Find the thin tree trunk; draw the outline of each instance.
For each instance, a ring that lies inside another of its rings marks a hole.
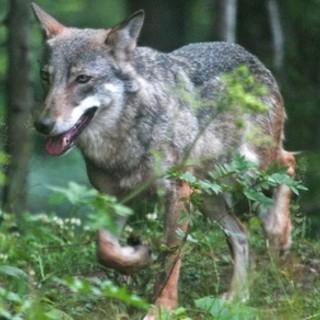
[[[281,25],[280,16],[280,12],[278,2],[275,0],[267,0],[267,7],[269,16],[270,26],[272,34],[273,48],[273,56],[274,66],[278,72],[279,71],[281,70],[283,66],[284,56],[284,41],[283,30]]]
[[[142,8],[144,9],[146,13],[145,24],[140,37],[139,42],[140,45],[146,45],[164,51],[170,51],[179,47],[185,44],[187,19],[186,17],[187,9],[190,4],[190,0],[167,0],[155,1],[147,0],[149,1],[141,0],[128,0],[127,3],[129,11],[133,12]]]
[[[215,29],[218,40],[225,41],[233,43],[236,42],[236,34],[237,12],[237,0],[216,0],[216,20]]]
[[[28,166],[31,147],[31,138],[29,122],[30,112],[33,101],[33,97],[31,77],[30,38],[30,5],[29,1],[23,0],[10,0],[9,10],[6,22],[8,30],[7,52],[9,60],[6,79],[6,97],[7,101],[6,118],[6,132],[5,151],[9,157],[9,163],[6,169],[7,182],[4,188],[3,195],[3,204],[6,210],[17,212],[22,211],[25,207],[27,199],[27,182]]]

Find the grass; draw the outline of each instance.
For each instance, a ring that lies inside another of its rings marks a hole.
[[[54,215],[36,215],[26,214],[19,216],[2,214],[0,229],[0,313],[1,319],[63,319],[67,320],[76,319],[140,319],[148,308],[148,300],[152,293],[153,279],[157,271],[156,267],[141,271],[134,276],[126,277],[106,269],[97,263],[95,255],[95,233],[90,224],[90,220],[80,220],[73,207],[68,216],[63,219]],[[180,282],[180,307],[172,315],[161,317],[165,319],[296,319],[302,320],[320,319],[320,244],[304,237],[304,226],[301,219],[294,219],[295,227],[293,248],[285,260],[275,262],[268,256],[259,223],[255,217],[250,218],[247,223],[250,232],[251,262],[249,283],[251,296],[246,305],[236,301],[226,305],[219,299],[219,295],[226,290],[230,280],[232,265],[224,236],[218,227],[197,216],[192,227],[191,240],[185,244],[185,253]],[[137,221],[132,223],[132,229],[143,230],[143,239],[156,250],[159,242],[161,226],[155,215],[149,215],[145,222]]]

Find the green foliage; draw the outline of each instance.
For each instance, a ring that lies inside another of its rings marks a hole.
[[[25,278],[26,279],[28,277],[26,273],[20,269],[15,267],[5,265],[1,265],[3,266],[0,266],[0,274],[4,275],[2,276],[7,276],[17,278],[17,279],[21,278]]]
[[[98,278],[80,280],[80,279],[72,277],[66,277],[62,280],[57,280],[73,292],[77,294],[81,294],[94,296],[99,297],[107,297],[116,299],[125,303],[129,306],[132,306],[140,309],[149,310],[149,305],[144,300],[139,297],[135,295],[130,294],[125,287],[120,288],[110,281],[111,280],[102,281]]]
[[[176,168],[170,169],[169,176],[174,179],[178,179],[187,183],[195,190],[195,195],[193,199],[197,202],[199,199],[199,192],[204,192],[208,194],[213,194],[217,195],[223,193],[228,193],[233,194],[238,199],[245,196],[251,208],[255,210],[259,207],[269,207],[273,205],[273,200],[265,195],[266,191],[270,191],[271,189],[281,185],[287,185],[297,196],[302,191],[308,190],[300,181],[295,180],[286,175],[287,168],[276,165],[272,165],[265,171],[260,171],[254,163],[247,160],[242,155],[236,155],[230,164],[216,165],[214,170],[208,173],[211,179],[201,180],[197,179],[189,172],[182,173]]]
[[[263,97],[268,93],[266,87],[258,83],[250,72],[247,66],[243,65],[238,68],[231,73],[223,75],[223,83],[227,89],[221,97],[220,105],[225,107],[226,106],[234,112],[244,112],[247,114],[248,112],[259,113],[264,113],[268,111],[268,107],[265,105],[261,99]]]
[[[74,182],[69,182],[68,188],[54,187],[49,188],[56,193],[52,200],[53,203],[58,204],[66,200],[74,206],[88,212],[94,212],[94,214],[88,215],[89,220],[88,224],[92,229],[97,230],[105,228],[117,235],[120,231],[117,222],[117,217],[122,216],[126,217],[132,215],[132,210],[118,202],[115,197],[100,193],[97,190],[80,185]]]
[[[0,186],[4,185],[6,182],[6,178],[4,173],[4,169],[3,169],[9,162],[9,158],[4,152],[0,152]]]
[[[218,111],[226,112],[230,112],[236,116],[237,120],[237,124],[241,127],[243,126],[243,116],[255,113],[266,113],[268,110],[268,106],[263,102],[263,98],[267,93],[267,89],[255,79],[246,65],[242,65],[231,72],[223,75],[221,77],[220,83],[215,84],[220,87],[209,99],[205,100],[202,93],[200,91],[195,93],[190,91],[185,80],[181,77],[173,89],[174,94],[180,97],[180,99],[190,106],[196,111],[205,108],[214,108]],[[208,124],[213,120],[210,118]]]
[[[242,303],[233,303],[229,304],[224,300],[211,297],[204,297],[199,299],[195,300],[195,306],[199,309],[204,311],[211,319],[228,320],[252,320],[257,319],[258,311],[257,309],[247,306]]]
[[[77,217],[60,218],[53,214],[49,215],[44,214],[32,215],[26,213],[18,218],[14,215],[1,213],[0,238],[0,315],[6,319],[67,319],[73,319],[80,312],[89,312],[100,299],[107,299],[114,301],[120,301],[126,305],[146,309],[149,305],[136,295],[130,294],[123,286],[119,287],[110,280],[103,279],[92,276],[88,279],[80,279],[87,274],[98,274],[102,272],[101,267],[97,265],[94,253],[95,249],[95,237],[92,233],[92,228]],[[85,191],[79,186],[72,186],[70,192],[65,191],[71,201],[78,200],[80,195],[89,199],[95,193],[90,190]],[[87,300],[86,304],[82,305],[82,299]],[[74,303],[79,304],[75,310]],[[76,197],[77,190],[79,193]]]
[[[113,198],[104,196],[91,189],[70,182],[68,188],[53,188],[57,194],[54,198],[55,205],[66,200],[75,208],[72,215],[63,218],[52,214],[25,215],[18,217],[2,213],[0,232],[0,315],[6,319],[112,319],[132,318],[137,319],[147,312],[149,305],[140,296],[148,297],[152,291],[151,279],[155,278],[156,268],[152,268],[130,278],[125,282],[110,271],[106,277],[105,270],[95,262],[95,236],[91,230],[100,223],[93,216],[105,214],[113,218],[132,213]],[[254,271],[250,289],[254,294],[248,305],[236,301],[228,304],[217,298],[213,298],[210,294],[219,295],[228,284],[231,261],[222,234],[216,230],[195,211],[191,231],[187,236],[184,250],[185,256],[181,280],[181,307],[169,313],[162,311],[160,319],[184,320],[191,319],[263,319],[268,318],[281,319],[282,313],[291,318],[294,313],[314,315],[320,312],[317,302],[320,298],[320,292],[315,289],[310,290],[303,296],[306,301],[315,301],[307,306],[303,304],[299,286],[294,284],[295,271],[280,270],[269,260],[260,265],[261,271]],[[292,181],[284,177],[285,172],[283,168],[270,169],[267,173],[255,173],[256,168],[241,157],[236,157],[232,163],[217,167],[212,172],[210,181],[198,181],[192,175],[174,170],[170,172],[172,178],[185,180],[197,191],[218,194],[231,187],[227,182],[230,178],[235,179],[239,193],[241,188],[248,188],[248,184],[275,186],[280,183],[292,185]],[[158,230],[160,226],[157,217],[160,214],[155,206],[153,213],[148,213],[144,222],[145,238],[156,251],[161,236]],[[253,237],[252,243],[253,251],[259,253],[259,259],[269,259],[265,254],[265,246],[261,239],[261,227],[254,216],[248,225]],[[288,263],[291,268],[296,268],[303,263],[310,263],[319,251],[317,245],[312,248],[305,243],[305,247],[298,247],[297,252],[304,260],[297,259]],[[87,217],[81,219],[75,215],[79,209],[85,209]],[[141,228],[142,222],[137,222],[137,228]],[[251,180],[255,174],[258,182]],[[266,304],[272,311],[266,310]],[[131,307],[136,310],[131,314]]]

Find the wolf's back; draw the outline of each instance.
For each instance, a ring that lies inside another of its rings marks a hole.
[[[208,43],[200,43],[190,44],[174,51],[169,54],[173,57],[180,57],[187,60],[193,68],[189,69],[191,72],[190,76],[195,84],[201,85],[204,82],[208,81],[214,77],[223,74],[231,72],[240,66],[245,65],[249,68],[250,73],[255,76],[256,79],[261,81],[270,88],[276,86],[276,82],[271,73],[256,57],[237,44],[233,44],[224,42],[212,42]]]
[[[207,130],[200,129],[201,135],[197,142],[200,152],[195,158],[206,158],[219,159],[228,154],[228,150],[240,150],[242,145],[254,151],[260,159],[266,159],[261,162],[262,168],[275,159],[278,148],[282,147],[283,134],[282,130],[285,117],[284,107],[277,83],[270,71],[253,55],[239,45],[222,42],[215,42],[211,43],[201,43],[191,44],[176,50],[169,54],[181,67],[185,62],[185,68],[181,68],[193,85],[197,97],[204,100],[203,108],[197,109],[196,116],[200,127],[204,126]],[[226,87],[224,85],[222,75],[231,74],[240,67],[245,65],[258,84],[265,86],[267,90],[265,95],[259,98],[268,109],[268,113],[250,113],[240,107],[231,111],[230,106],[219,105],[219,101],[224,97]],[[271,137],[272,145],[264,146],[260,145],[258,140],[249,142],[250,130],[256,130],[259,137]],[[241,113],[241,109],[245,114],[243,120],[244,130],[239,129],[236,124]]]
[[[144,102],[143,114],[147,114],[147,110],[153,110],[155,114],[162,114],[161,118],[157,117],[158,121],[150,120],[144,121],[143,129],[150,123],[162,126],[160,131],[165,133],[163,139],[158,136],[155,140],[170,141],[171,145],[176,146],[176,154],[182,154],[191,148],[195,149],[194,159],[206,158],[219,159],[229,153],[230,150],[237,150],[247,139],[246,135],[248,127],[252,125],[259,130],[260,136],[272,134],[275,149],[282,146],[282,127],[284,116],[284,110],[280,93],[276,82],[270,71],[254,56],[238,45],[221,42],[190,44],[167,54],[148,48],[139,47],[136,51],[134,62],[135,69],[140,76],[145,79],[148,85],[142,89]],[[247,66],[257,83],[266,87],[268,93],[261,98],[261,102],[268,107],[268,116],[264,113],[251,113],[241,107],[225,105],[224,97],[228,97],[227,88],[222,76],[231,73],[243,65]],[[242,130],[235,124],[244,121],[249,124],[244,126],[247,130]],[[157,146],[152,145],[153,149],[157,150]]]

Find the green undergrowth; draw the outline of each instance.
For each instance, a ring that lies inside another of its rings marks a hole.
[[[135,209],[130,209],[113,197],[101,194],[94,190],[72,182],[66,188],[50,187],[53,194],[51,204],[56,210],[63,204],[64,212],[63,218],[54,213],[28,214],[0,213],[0,319],[15,319],[46,320],[99,319],[140,319],[151,308],[150,304],[155,276],[161,271],[156,257],[167,248],[163,243],[163,193],[159,190],[159,202],[151,206],[148,201],[139,203]],[[162,313],[159,319],[228,319],[232,320],[269,319],[320,319],[320,244],[307,239],[306,234],[308,224],[295,201],[292,207],[292,217],[294,225],[292,250],[285,259],[276,259],[268,254],[263,236],[261,223],[256,214],[257,209],[272,205],[266,194],[273,188],[285,183],[298,197],[300,191],[306,189],[300,181],[294,181],[286,176],[285,168],[273,167],[262,173],[252,164],[237,155],[231,163],[215,167],[207,180],[198,180],[190,174],[180,172],[178,168],[172,168],[167,174],[167,178],[182,181],[190,185],[195,192],[191,199],[194,205],[189,220],[189,229],[187,235],[178,230],[178,236],[182,238],[184,257],[179,286],[180,297],[179,308],[169,314]],[[248,301],[242,302],[241,295],[232,302],[227,303],[219,297],[228,289],[232,272],[232,262],[223,233],[217,225],[209,221],[198,212],[197,207],[205,193],[214,196],[224,192],[232,193],[237,201],[233,211],[246,212],[242,217],[249,231],[251,252],[248,285],[251,295]],[[121,238],[141,239],[151,248],[155,258],[155,263],[131,276],[123,276],[98,264],[96,257],[96,231],[103,227],[116,234],[119,230],[115,221],[120,216],[130,218]],[[230,178],[233,182],[231,189]]]
[[[76,210],[71,205],[70,216],[62,218],[52,214],[42,214],[34,215],[26,213],[19,216],[1,213],[0,240],[0,311],[1,319],[130,319],[139,319],[147,312],[152,291],[153,280],[158,270],[157,266],[152,266],[132,276],[124,276],[106,269],[97,262],[95,251],[96,232],[94,219],[80,218]],[[250,299],[245,303],[238,301],[226,303],[219,298],[229,285],[232,269],[232,263],[224,237],[220,229],[202,217],[197,211],[193,215],[192,229],[184,246],[185,255],[180,280],[180,307],[169,315],[163,314],[160,319],[320,319],[320,244],[307,239],[304,235],[307,225],[304,218],[297,211],[293,217],[295,228],[293,249],[284,260],[274,261],[267,253],[259,220],[254,215],[245,219],[250,235],[250,246],[251,250],[249,286],[251,294]],[[161,225],[158,211],[147,212],[145,222],[135,221],[126,229],[125,235],[142,229],[141,237],[156,251],[160,249]],[[100,199],[97,194],[88,189],[88,202],[92,198],[99,204]],[[120,206],[116,208],[122,213],[129,213]],[[112,199],[103,199],[112,204]]]

